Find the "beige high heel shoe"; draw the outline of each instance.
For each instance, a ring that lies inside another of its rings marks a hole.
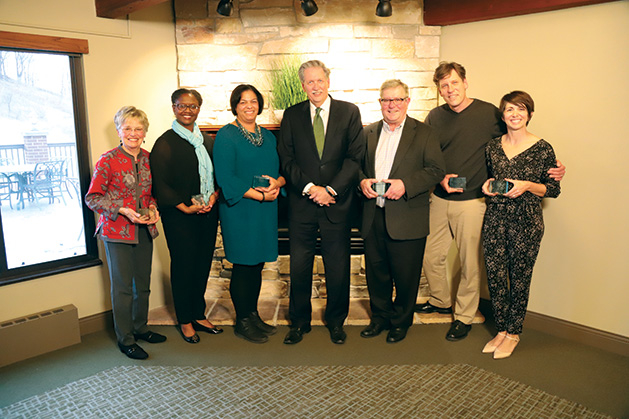
[[[482,350],[482,353],[493,353],[497,348],[504,340],[508,332],[504,331],[503,332],[499,332],[493,339],[486,344]]]
[[[520,340],[519,336],[517,335],[509,336],[508,333],[505,337],[505,340],[503,340],[503,343],[507,341],[508,340],[514,341],[516,342],[516,346],[515,346],[510,350],[512,351],[501,351],[499,346],[494,352],[493,358],[496,359],[502,359],[510,357]]]

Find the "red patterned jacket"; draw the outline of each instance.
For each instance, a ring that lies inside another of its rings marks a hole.
[[[133,156],[128,153],[120,146],[103,154],[96,164],[88,192],[85,198],[87,207],[100,214],[95,234],[105,241],[115,242],[138,243],[138,233],[139,225],[130,222],[125,216],[119,215],[118,211],[121,207],[134,208],[137,212],[139,208],[147,208],[151,205],[157,206],[152,193],[152,181],[149,163],[149,152],[142,148],[135,165]],[[148,225],[149,232],[154,239],[158,234],[156,225]]]

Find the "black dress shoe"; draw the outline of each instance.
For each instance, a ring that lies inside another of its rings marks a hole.
[[[128,357],[132,359],[140,360],[148,358],[148,354],[137,344],[133,344],[128,346],[118,343],[120,351]]]
[[[178,329],[183,339],[187,342],[193,344],[200,342],[200,339],[197,333],[195,333],[191,336],[189,337],[185,335],[180,325],[179,324]]]
[[[294,344],[299,343],[303,339],[303,335],[311,331],[311,325],[305,325],[300,327],[291,327],[283,342],[286,344]]]
[[[254,312],[248,317],[250,318],[253,325],[257,328],[264,333],[268,335],[273,335],[277,332],[277,328],[264,322],[260,317],[258,313],[259,312]]]
[[[166,336],[153,332],[149,331],[148,332],[141,334],[134,334],[134,336],[136,340],[142,340],[151,343],[159,343],[163,342],[167,340]]]
[[[342,326],[331,326],[333,327],[328,327],[330,335],[331,341],[336,344],[344,344],[347,335],[346,334]]]
[[[374,337],[379,335],[385,330],[389,329],[390,328],[386,326],[379,323],[376,323],[372,322],[360,332],[360,336],[364,338],[369,338]]]
[[[467,336],[470,329],[471,329],[471,325],[464,324],[464,323],[456,319],[452,324],[446,336],[447,341],[457,341],[463,339]]]
[[[397,327],[393,327],[389,332],[387,336],[386,341],[389,343],[394,343],[398,342],[402,340],[406,337],[408,329],[409,328]]]
[[[427,302],[423,304],[416,304],[414,310],[414,311],[421,314],[427,314],[435,312],[441,314],[452,314],[452,307],[443,308],[437,307]]]
[[[246,340],[253,343],[264,343],[268,341],[268,336],[255,326],[253,321],[250,316],[246,318],[237,319],[234,329],[234,334],[238,337]]]
[[[192,325],[195,331],[200,331],[205,332],[211,334],[219,334],[223,332],[223,329],[219,327],[213,326],[214,327],[209,327],[202,325],[196,321],[192,321]]]

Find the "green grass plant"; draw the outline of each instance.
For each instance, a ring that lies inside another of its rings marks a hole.
[[[298,56],[294,56],[281,59],[275,62],[269,75],[270,93],[270,104],[274,110],[283,110],[291,106],[307,99],[306,95],[299,80],[298,71],[301,64],[301,60]]]

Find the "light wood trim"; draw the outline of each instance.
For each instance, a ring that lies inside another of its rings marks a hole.
[[[431,26],[443,26],[480,21],[529,14],[557,10],[561,9],[610,2],[619,0],[520,0],[516,1],[494,0],[424,0],[424,24]]]
[[[85,54],[89,53],[88,41],[83,39],[69,38],[30,34],[0,31],[0,46],[15,48],[31,49],[57,52]]]

